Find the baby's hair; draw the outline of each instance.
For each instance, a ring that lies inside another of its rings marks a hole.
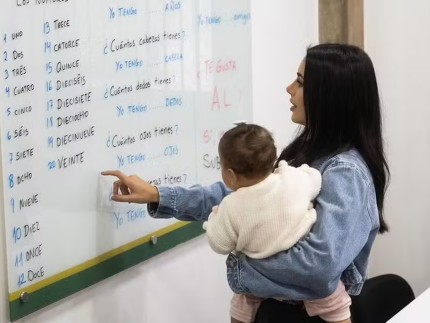
[[[221,138],[218,149],[224,167],[232,169],[237,174],[248,178],[252,178],[265,176],[272,172],[277,158],[277,151],[271,133],[266,129],[258,125],[252,124],[241,124],[226,132]]]

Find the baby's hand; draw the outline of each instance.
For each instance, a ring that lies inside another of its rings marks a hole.
[[[212,208],[212,212],[209,216],[209,220],[210,218],[210,217],[216,214],[217,214],[218,210],[218,206],[213,206]],[[206,220],[203,224],[203,229],[206,230],[207,230],[207,222]]]

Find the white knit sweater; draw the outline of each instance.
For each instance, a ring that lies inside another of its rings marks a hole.
[[[319,193],[321,186],[321,175],[319,171],[306,165],[295,168],[282,161],[277,169],[263,181],[253,186],[241,188],[224,198],[217,211],[211,213],[205,226],[209,243],[214,251],[221,254],[227,254],[233,251],[238,251],[244,253],[252,258],[264,258],[288,249],[297,243],[303,236],[307,234],[316,220],[316,212],[311,203]]]

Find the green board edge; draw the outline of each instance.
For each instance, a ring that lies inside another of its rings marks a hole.
[[[190,240],[204,233],[201,222],[193,222],[166,234],[159,238],[155,245],[149,242],[145,243],[80,272],[71,276],[54,283],[29,294],[29,299],[27,303],[23,303],[19,299],[9,302],[10,316],[11,323],[16,321],[45,307],[108,278],[127,269],[177,246],[177,245]]]

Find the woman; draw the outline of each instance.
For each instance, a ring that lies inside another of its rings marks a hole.
[[[300,64],[296,80],[286,88],[291,97],[292,122],[303,126],[295,140],[283,150],[278,161],[284,160],[297,167],[306,163],[320,170],[322,177],[322,189],[315,202],[318,219],[308,236],[291,249],[265,259],[251,259],[242,254],[228,260],[236,274],[235,280],[230,280],[230,287],[236,293],[249,293],[262,298],[280,297],[293,300],[317,299],[326,297],[334,293],[340,278],[351,295],[359,294],[364,283],[371,249],[376,235],[388,230],[383,217],[383,202],[389,174],[383,147],[380,106],[377,82],[372,62],[365,52],[354,46],[339,44],[322,44],[308,49],[306,57]],[[110,171],[103,174],[116,176],[120,179],[114,185],[114,201],[148,203],[149,213],[155,218],[167,218],[174,217],[181,220],[206,220],[213,206],[218,204],[229,192],[223,183],[218,182],[206,187],[197,185],[187,189],[179,187],[155,187],[134,176],[129,177],[117,171]],[[255,322],[319,322],[318,318],[309,319],[300,302],[279,302],[267,299],[260,309]]]

